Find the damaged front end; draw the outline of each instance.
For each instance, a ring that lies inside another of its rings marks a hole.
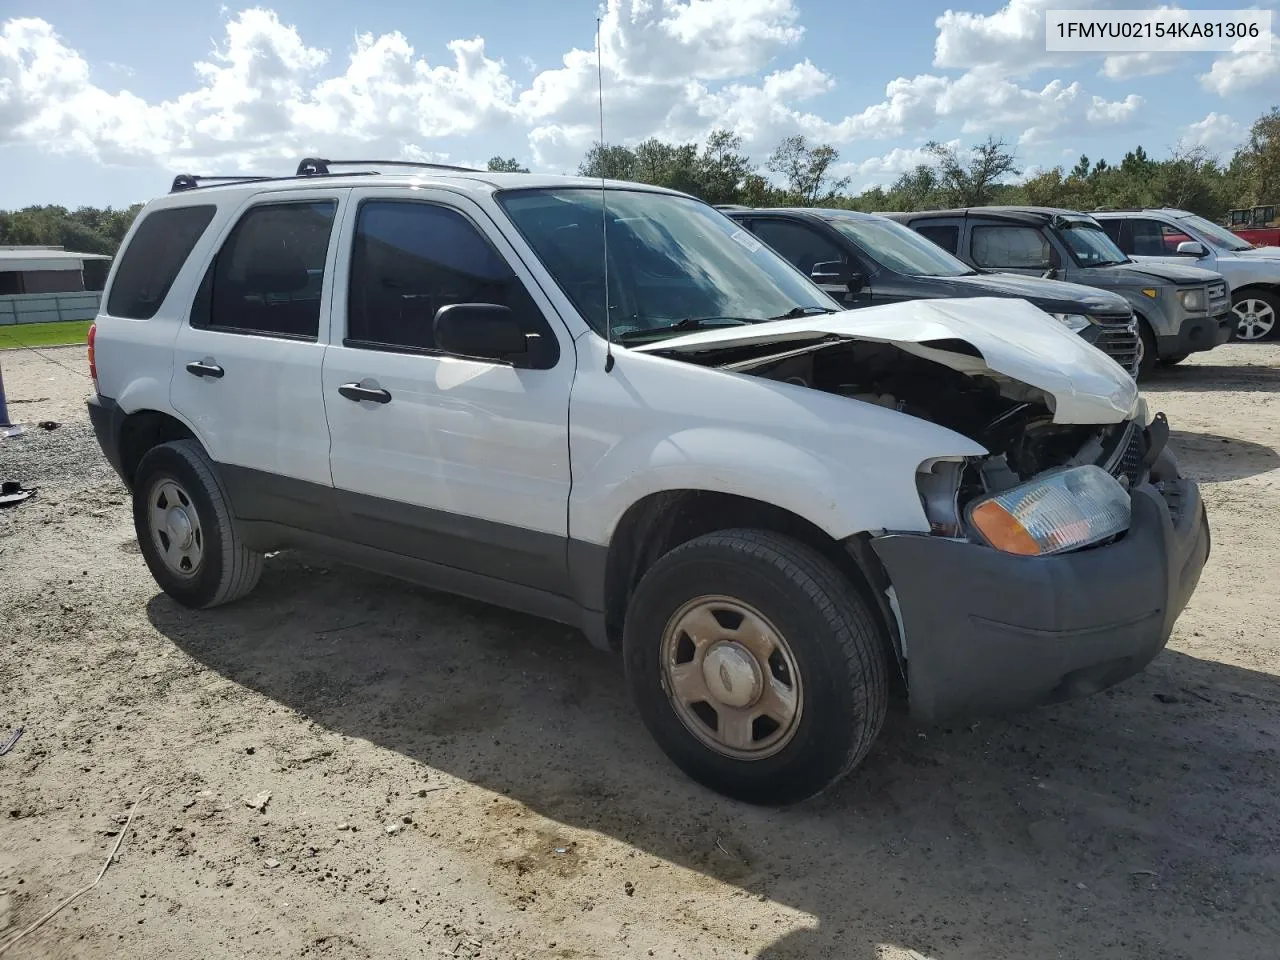
[[[932,534],[942,537],[974,536],[973,507],[1025,484],[1077,468],[1094,467],[1114,478],[1126,492],[1144,481],[1151,465],[1162,450],[1169,431],[1162,413],[1146,424],[1145,405],[1138,401],[1131,416],[1104,423],[1060,423],[1055,415],[1056,399],[1049,391],[991,371],[960,370],[938,359],[943,356],[980,359],[970,343],[954,340],[913,344],[911,352],[894,343],[835,338],[788,347],[782,344],[729,346],[684,357],[719,368],[826,392],[885,407],[942,426],[980,443],[989,452],[981,457],[931,459],[921,465],[916,481]],[[1087,484],[1088,470],[1077,474]]]

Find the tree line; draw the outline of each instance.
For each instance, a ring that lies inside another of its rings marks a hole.
[[[1280,108],[1274,107],[1253,122],[1248,139],[1226,162],[1204,146],[1175,145],[1164,159],[1150,156],[1141,145],[1126,153],[1118,165],[1082,156],[1071,169],[1059,166],[1016,181],[1022,173],[1015,152],[1005,140],[993,137],[967,150],[932,141],[924,145],[925,160],[902,174],[888,187],[877,186],[857,194],[849,193],[850,176],[839,176],[839,150],[797,134],[783,139],[762,164],[770,179],[742,151],[742,138],[727,129],[714,131],[704,145],[670,143],[652,138],[633,146],[594,144],[582,161],[577,173],[661,185],[693,194],[713,203],[755,206],[825,206],[876,212],[907,211],[994,204],[1026,204],[1088,210],[1110,207],[1177,207],[1220,221],[1230,209],[1280,202]]]
[[[1106,207],[1178,207],[1220,222],[1230,209],[1280,202],[1280,107],[1274,107],[1252,123],[1248,139],[1226,161],[1203,146],[1175,146],[1164,159],[1151,157],[1141,145],[1126,153],[1117,165],[1083,156],[1071,169],[1060,166],[1014,182],[1022,173],[1015,152],[1005,140],[992,137],[972,148],[962,149],[932,141],[924,145],[926,160],[898,177],[890,186],[849,193],[850,176],[838,176],[840,155],[836,148],[797,134],[784,138],[760,165],[743,151],[743,138],[729,129],[714,130],[702,145],[649,138],[633,146],[594,143],[578,167],[578,174],[658,185],[680,190],[712,203],[757,206],[826,206],[874,212],[907,211],[993,204],[1026,204],[1088,210]],[[142,205],[120,208],[33,206],[0,214],[0,245],[60,245],[74,252],[114,254]],[[517,158],[496,156],[487,161],[490,172],[529,172]]]

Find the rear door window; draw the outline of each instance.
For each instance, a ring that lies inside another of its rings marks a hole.
[[[959,242],[959,227],[954,225],[938,225],[934,226],[922,225],[915,228],[918,233],[952,254],[957,254]]]
[[[1010,225],[973,226],[971,237],[971,258],[979,267],[1015,269],[1045,269],[1051,265],[1050,244],[1038,229],[1028,226]]]
[[[152,319],[159,310],[180,269],[216,213],[216,206],[209,204],[156,210],[145,215],[123,253],[108,297],[106,313],[112,316],[140,320]]]
[[[317,336],[325,265],[337,204],[335,200],[266,203],[250,208],[235,226],[208,270],[192,312],[191,325],[221,331],[315,340]]]

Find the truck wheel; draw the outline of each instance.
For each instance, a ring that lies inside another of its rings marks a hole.
[[[178,440],[154,447],[143,456],[135,476],[133,499],[134,524],[141,552],[157,584],[172,598],[187,607],[206,608],[229,602],[248,594],[259,581],[264,556],[243,546],[233,528],[228,501],[208,456],[195,440]]]
[[[1245,291],[1239,295],[1232,306],[1236,317],[1235,339],[1246,341],[1255,341],[1268,339],[1274,336],[1277,330],[1277,322],[1280,318],[1280,297],[1274,294],[1255,291]]]
[[[655,562],[639,583],[626,614],[623,643],[627,682],[646,726],[670,759],[693,779],[732,798],[759,804],[787,804],[813,796],[842,778],[864,758],[885,721],[888,692],[886,645],[881,629],[856,588],[828,561],[801,542],[773,533],[739,528],[705,535],[679,546]]]
[[[1168,366],[1172,366],[1180,363],[1187,359],[1190,355],[1189,353],[1182,353],[1180,354],[1174,354],[1161,357],[1159,361],[1161,365]]]

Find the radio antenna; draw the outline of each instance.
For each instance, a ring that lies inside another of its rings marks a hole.
[[[605,161],[607,156],[605,144],[603,99],[602,49],[601,42],[601,17],[596,17],[597,26],[596,37],[599,122],[599,143],[598,158],[600,167],[602,218],[602,241],[606,350],[605,372],[611,372],[614,365],[611,330],[612,320],[609,294],[608,263],[607,195]]]

